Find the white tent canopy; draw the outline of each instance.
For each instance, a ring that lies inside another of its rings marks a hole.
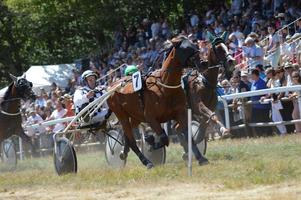
[[[73,74],[72,69],[76,68],[75,67],[75,64],[59,64],[57,65],[51,65],[35,66],[31,66],[26,72],[26,79],[32,82],[33,84],[33,89],[37,94],[40,90],[40,88],[44,88],[47,91],[49,91],[52,83],[56,83],[59,87],[63,88],[67,87],[69,79],[71,79]],[[3,96],[4,92],[6,91],[7,87],[6,87],[0,90],[0,96]]]

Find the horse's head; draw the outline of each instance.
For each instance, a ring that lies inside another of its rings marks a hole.
[[[225,44],[226,36],[226,32],[225,32],[219,37],[214,37],[209,31],[208,33],[209,39],[211,43],[211,47],[209,51],[208,60],[210,63],[210,65],[217,66],[221,65],[221,66],[225,68],[225,74],[227,78],[230,78],[232,73],[234,69],[234,62],[235,60],[231,54],[230,54],[228,49],[226,45]]]
[[[186,37],[184,36],[178,36],[169,41],[165,42],[163,46],[166,51],[166,48],[169,54],[173,49],[175,52],[175,57],[179,63],[179,67],[183,68],[192,67],[201,67],[202,65],[201,59],[200,58],[199,51],[199,47]]]
[[[20,77],[17,77],[11,74],[10,75],[10,76],[13,81],[13,86],[16,92],[16,98],[21,98],[25,100],[30,99],[35,100],[35,96],[36,97],[32,89],[33,83],[29,81],[26,79],[26,75],[25,74]]]

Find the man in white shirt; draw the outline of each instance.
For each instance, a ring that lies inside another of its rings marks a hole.
[[[86,70],[82,75],[82,79],[84,86],[79,88],[75,91],[73,100],[76,114],[77,114],[85,107],[96,99],[100,97],[106,92],[104,89],[105,88],[97,87],[96,80],[98,76],[96,73],[90,70]],[[106,119],[109,114],[109,109],[106,103],[104,103],[94,115],[91,119],[84,119],[84,121],[90,124],[99,123],[97,122],[102,122]]]
[[[244,52],[244,56],[246,56],[249,69],[255,69],[256,66],[260,64],[261,65],[263,65],[263,59],[264,53],[262,48],[256,44],[253,38],[249,37],[247,37],[247,39],[245,41],[246,45],[248,48],[246,52]]]

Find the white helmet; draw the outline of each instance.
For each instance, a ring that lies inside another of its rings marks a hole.
[[[96,79],[98,77],[97,73],[93,72],[95,71],[89,70],[85,70],[87,71],[84,71],[81,77],[82,77],[82,80],[84,80],[88,77],[91,76],[95,76]]]

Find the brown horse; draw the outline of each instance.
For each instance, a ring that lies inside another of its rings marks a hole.
[[[171,42],[172,45],[168,55],[163,64],[162,68],[148,75],[145,81],[145,86],[143,90],[139,92],[133,92],[133,87],[131,83],[127,83],[120,91],[114,93],[107,101],[110,108],[116,115],[120,122],[124,131],[126,144],[125,154],[123,158],[127,156],[128,150],[127,144],[136,154],[142,163],[149,168],[153,167],[153,165],[141,152],[137,146],[136,141],[133,135],[132,129],[137,126],[142,122],[148,123],[158,136],[158,141],[153,137],[146,138],[146,141],[151,145],[153,149],[157,149],[169,144],[169,140],[167,135],[161,127],[161,123],[171,120],[175,120],[179,125],[179,129],[187,135],[187,114],[186,99],[184,91],[181,87],[181,79],[183,68],[190,66],[191,62],[195,66],[199,67],[201,63],[200,60],[197,46],[185,37],[179,37],[173,39]],[[194,144],[194,153],[199,163],[208,163],[207,159],[202,156]]]
[[[191,106],[194,119],[196,119],[200,124],[202,128],[201,131],[203,133],[198,135],[202,138],[198,138],[196,142],[200,141],[204,138],[206,129],[207,129],[208,125],[207,121],[209,120],[214,126],[218,128],[223,135],[229,132],[217,118],[214,112],[216,108],[217,100],[217,79],[220,67],[223,67],[227,77],[231,74],[234,59],[229,53],[228,49],[224,43],[225,33],[220,37],[215,38],[211,35],[208,36],[211,40],[211,46],[209,50],[208,59],[208,67],[202,74],[197,70],[192,70],[186,74],[187,82],[187,88],[186,88],[189,104]],[[185,81],[185,75],[184,78]]]
[[[22,119],[20,111],[21,99],[25,100],[30,99],[35,99],[35,96],[32,90],[32,83],[25,79],[25,75],[21,77],[16,77],[10,74],[13,81],[8,87],[4,95],[0,101],[1,102],[0,113],[0,144],[6,139],[13,135],[18,135],[33,147],[30,138],[25,134],[23,129],[21,125],[22,123]]]

